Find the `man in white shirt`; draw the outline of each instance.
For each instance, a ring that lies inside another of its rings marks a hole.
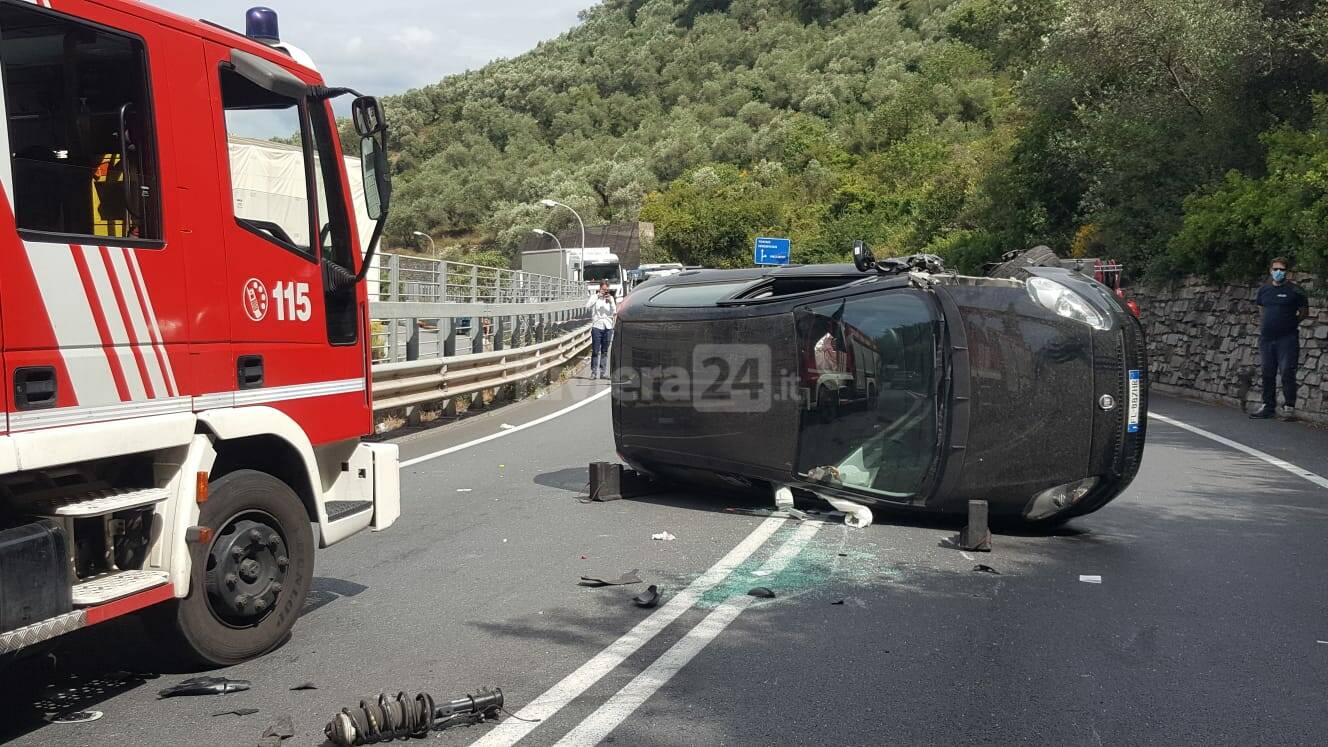
[[[592,343],[591,374],[592,378],[608,378],[609,349],[612,341],[617,305],[606,281],[601,281],[598,291],[590,296],[585,307],[591,311],[592,329]]]

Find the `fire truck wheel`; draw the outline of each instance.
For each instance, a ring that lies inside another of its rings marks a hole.
[[[820,416],[821,422],[828,424],[833,422],[839,417],[840,403],[839,391],[826,388],[821,391],[820,398]]]
[[[189,595],[176,604],[174,626],[186,657],[217,666],[231,665],[261,655],[284,643],[303,606],[312,580],[314,547],[310,520],[297,495],[287,484],[265,473],[240,469],[210,483],[207,500],[202,506],[200,524],[215,529],[211,543],[191,546],[193,568]]]

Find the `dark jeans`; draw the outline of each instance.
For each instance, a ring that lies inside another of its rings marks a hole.
[[[1297,386],[1296,377],[1299,354],[1299,339],[1297,334],[1293,333],[1270,338],[1261,337],[1260,344],[1263,384],[1262,392],[1264,405],[1269,408],[1276,408],[1276,387],[1279,371],[1281,375],[1284,404],[1295,407]]]
[[[609,352],[614,330],[606,329],[592,328],[592,345],[591,372],[592,376],[607,375],[609,362]]]

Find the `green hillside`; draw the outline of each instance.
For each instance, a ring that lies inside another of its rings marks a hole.
[[[796,262],[844,257],[853,239],[866,238],[882,254],[935,250],[965,268],[1009,249],[1045,242],[1063,253],[1108,254],[1125,260],[1135,272],[1196,270],[1233,276],[1249,274],[1272,254],[1294,254],[1303,264],[1324,268],[1328,110],[1317,95],[1327,90],[1328,7],[1311,0],[609,0],[584,12],[580,26],[530,52],[390,99],[398,184],[389,239],[403,245],[419,229],[446,243],[512,250],[532,227],[560,228],[570,217],[535,204],[549,196],[577,207],[589,222],[643,219],[656,223],[656,252],[707,266],[745,265],[756,234],[791,236]]]

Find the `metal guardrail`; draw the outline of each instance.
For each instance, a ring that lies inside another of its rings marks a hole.
[[[452,357],[380,364],[373,367],[373,407],[375,412],[418,405],[462,396],[526,380],[566,363],[583,350],[590,342],[589,326],[581,326],[554,339],[522,347]]]
[[[370,273],[370,311],[374,366],[428,358],[445,358],[527,344],[534,335],[555,325],[564,325],[584,317],[587,292],[582,282],[520,271],[395,254],[379,254],[376,269]]]

